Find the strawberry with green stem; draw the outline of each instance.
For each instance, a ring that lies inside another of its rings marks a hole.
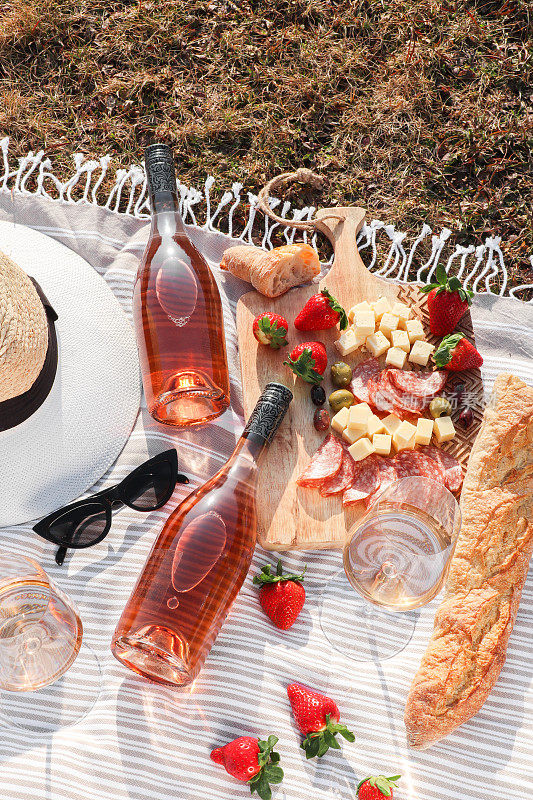
[[[382,800],[383,797],[393,798],[393,788],[397,786],[397,781],[401,778],[401,774],[390,777],[379,775],[366,778],[359,783],[357,789],[357,794],[358,800]]]
[[[272,573],[272,569],[270,564],[263,566],[260,574],[255,576],[253,580],[254,585],[261,587],[259,593],[259,600],[263,609],[275,626],[282,630],[287,630],[293,625],[302,610],[305,600],[305,590],[302,584],[306,567],[301,574],[290,573],[284,574],[281,560],[278,560],[275,574]]]
[[[449,278],[444,265],[439,264],[435,273],[436,281],[420,288],[421,292],[429,294],[427,302],[429,315],[429,321],[431,332],[436,336],[443,336],[452,332],[472,302],[473,292],[464,288],[456,276]]]
[[[273,749],[279,740],[276,736],[269,736],[266,741],[248,736],[241,736],[221,747],[214,749],[211,753],[211,758],[215,763],[223,765],[227,772],[238,780],[249,783],[251,794],[256,792],[262,800],[271,800],[272,794],[269,784],[280,784],[283,778],[283,771],[279,765],[280,755]]]
[[[313,341],[298,344],[292,351],[287,361],[282,362],[289,366],[294,373],[308,383],[320,383],[323,379],[323,374],[327,366],[327,353],[324,346],[321,342]]]
[[[268,312],[264,312],[257,315],[253,322],[252,329],[254,336],[259,343],[269,346],[273,349],[278,349],[288,344],[287,340],[288,324],[286,319],[278,314]]]
[[[306,303],[294,321],[295,328],[301,331],[325,330],[334,327],[339,323],[340,329],[343,330],[348,327],[348,319],[345,311],[335,298],[329,292],[325,287],[319,293],[312,296]]]
[[[463,334],[459,333],[446,336],[441,342],[438,348],[433,354],[433,359],[437,367],[450,371],[456,372],[472,368],[479,368],[483,363],[483,359],[481,355],[474,345]]]
[[[329,697],[298,683],[292,683],[287,688],[287,692],[296,723],[301,733],[305,737],[301,745],[306,754],[306,758],[321,757],[330,749],[340,749],[340,745],[335,737],[339,734],[349,742],[355,741],[355,735],[343,724],[339,724],[340,712],[335,702]]]

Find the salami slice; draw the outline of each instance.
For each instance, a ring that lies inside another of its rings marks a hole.
[[[399,477],[407,477],[418,476],[427,478],[438,483],[444,483],[444,470],[438,462],[432,459],[426,454],[418,450],[405,450],[398,453],[394,458],[395,464]]]
[[[371,455],[361,461],[357,462],[353,462],[354,466],[354,473],[352,485],[344,491],[342,501],[344,507],[351,505],[362,500],[365,500],[376,491],[379,486],[380,478],[379,461],[378,463],[379,456]]]
[[[354,476],[356,463],[346,449],[343,454],[341,466],[337,473],[333,477],[329,478],[323,482],[320,488],[321,495],[325,497],[341,493],[348,489],[352,484]]]
[[[369,381],[380,374],[382,370],[382,368],[377,358],[370,358],[359,363],[353,371],[352,379],[350,385],[350,389],[356,398],[361,402],[369,402],[368,385]]]
[[[428,407],[431,401],[431,397],[423,398],[411,393],[406,393],[399,390],[392,381],[392,369],[387,369],[382,376],[382,380],[384,384],[393,395],[397,406],[404,414],[409,414],[413,416],[420,416]]]
[[[413,417],[420,416],[429,402],[420,398],[400,392],[392,382],[389,373],[393,370],[385,370],[378,376],[373,378],[369,383],[369,393],[370,401],[375,408],[379,410],[394,414],[403,419],[407,415]]]
[[[390,391],[386,383],[382,382],[380,374],[370,379],[368,386],[368,394],[369,398],[368,402],[376,409],[383,412],[398,414],[399,409],[396,403],[396,396],[394,392]]]
[[[434,460],[440,465],[444,473],[444,482],[446,487],[452,492],[456,492],[461,488],[463,480],[463,474],[461,465],[453,456],[439,448],[430,445],[422,448],[421,450],[425,455]]]
[[[342,444],[335,436],[329,433],[315,453],[310,462],[296,481],[298,485],[305,487],[320,487],[323,481],[332,477],[339,471],[342,463],[344,451]]]
[[[397,478],[399,479],[407,477],[419,476],[423,476],[422,466],[418,458],[417,459],[418,453],[413,450],[405,450],[397,453],[392,460],[397,473]]]
[[[373,456],[376,459],[379,475],[378,474],[379,482],[374,492],[365,499],[365,505],[368,507],[376,498],[379,494],[391,484],[399,478],[393,458],[378,456]]]
[[[390,379],[393,384],[399,391],[422,399],[431,398],[440,393],[445,386],[448,375],[447,371],[408,371],[396,369],[389,369],[388,374]]]

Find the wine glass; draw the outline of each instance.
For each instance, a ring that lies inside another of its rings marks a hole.
[[[442,587],[461,523],[461,513],[455,497],[442,485],[423,477],[407,477],[394,482],[382,491],[363,517],[349,531],[343,551],[344,571],[339,572],[329,583],[323,593],[320,614],[321,627],[330,644],[345,656],[357,661],[384,660],[400,652],[412,638],[417,616],[409,612],[430,602]]]
[[[39,564],[31,558],[15,554],[0,553],[0,724],[21,728],[35,732],[55,730],[78,721],[88,713],[94,704],[100,689],[101,675],[98,660],[87,645],[82,644],[83,634],[82,622],[72,601],[52,582]]]

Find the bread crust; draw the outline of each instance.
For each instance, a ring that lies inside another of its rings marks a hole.
[[[446,581],[444,599],[436,614],[433,633],[411,687],[405,710],[405,723],[409,745],[421,749],[426,748],[472,717],[482,707],[497,679],[505,661],[507,644],[514,624],[533,549],[533,389],[515,376],[503,374],[496,379],[492,401],[485,411],[482,425],[471,452],[461,496],[462,524]]]
[[[249,245],[235,246],[226,250],[220,265],[222,270],[226,270],[236,277],[251,282],[255,289],[266,296],[273,298],[282,294],[292,287],[309,282],[320,273],[320,264],[317,253],[310,245],[302,243],[278,247],[268,252],[254,246]]]

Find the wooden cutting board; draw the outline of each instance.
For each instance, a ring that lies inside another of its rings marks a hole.
[[[295,377],[283,361],[297,343],[315,338],[323,342],[327,348],[329,365],[343,359],[352,366],[370,355],[359,350],[342,359],[332,343],[340,336],[338,328],[315,333],[297,331],[291,323],[310,296],[318,291],[317,283],[294,289],[279,298],[269,299],[255,291],[243,295],[237,305],[237,326],[243,385],[244,415],[249,416],[266,384],[271,381],[278,381],[290,387],[295,394],[290,408],[272,443],[262,457],[259,472],[257,492],[258,532],[260,544],[270,550],[334,548],[343,546],[347,530],[362,514],[359,504],[343,511],[340,496],[322,498],[317,490],[297,486],[296,480],[324,438],[324,433],[315,431],[312,420],[315,408],[310,399],[310,385]],[[371,274],[364,265],[356,247],[356,236],[365,219],[365,210],[355,207],[319,210],[316,217],[334,245],[335,257],[331,270],[318,286],[326,286],[346,310],[364,300],[372,301],[383,295],[391,301],[398,299],[411,305],[414,315],[422,319],[430,341],[437,342],[429,336],[425,296],[414,285],[393,283]],[[479,369],[460,373],[460,379],[467,387],[469,403],[473,409],[475,420],[466,433],[459,429],[456,438],[444,447],[465,466],[483,414],[483,389]],[[252,323],[255,316],[264,310],[282,314],[289,322],[289,347],[277,352],[258,344],[252,334]],[[468,312],[457,328],[473,340],[471,320]],[[323,384],[327,395],[336,388],[331,385],[328,367]]]

